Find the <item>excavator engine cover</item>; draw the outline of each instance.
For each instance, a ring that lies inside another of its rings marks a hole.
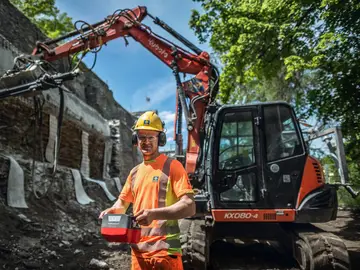
[[[141,234],[141,229],[139,225],[135,222],[134,217],[124,214],[105,214],[102,220],[101,230],[101,234],[108,242],[129,243],[139,243]]]

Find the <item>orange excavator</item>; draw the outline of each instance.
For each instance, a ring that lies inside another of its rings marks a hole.
[[[176,81],[176,112],[175,125],[176,157],[183,163],[197,193],[195,197],[197,208],[196,216],[180,221],[184,265],[186,269],[208,269],[211,265],[210,256],[212,243],[219,239],[261,239],[278,241],[288,250],[301,269],[311,270],[320,269],[351,269],[348,252],[342,240],[333,234],[321,231],[312,223],[322,223],[336,219],[338,206],[337,191],[339,185],[326,184],[321,164],[315,158],[311,157],[298,120],[292,107],[286,102],[273,102],[242,105],[221,105],[216,100],[219,87],[219,71],[211,62],[209,54],[201,50],[157,17],[150,15],[145,7],[118,10],[100,22],[91,24],[81,21],[82,26],[72,32],[53,40],[38,42],[31,56],[22,56],[15,60],[15,67],[6,74],[8,78],[31,71],[34,81],[0,90],[0,98],[27,94],[62,86],[66,80],[70,80],[78,75],[78,64],[72,68],[72,64],[82,52],[82,57],[88,53],[97,53],[107,43],[114,39],[123,38],[127,44],[129,38],[133,38],[171,69]],[[146,16],[187,47],[187,50],[158,35],[142,22]],[[51,62],[63,58],[70,58],[69,71],[61,73],[50,72]],[[183,153],[183,140],[182,133],[183,115],[185,120],[188,139],[185,153]],[[181,81],[181,73],[194,75],[190,80]],[[354,196],[358,195],[345,182],[341,184]],[[341,143],[339,153],[344,155]]]

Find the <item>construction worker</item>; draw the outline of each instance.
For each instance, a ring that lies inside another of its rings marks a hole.
[[[133,211],[136,221],[141,225],[141,238],[139,244],[131,244],[132,254],[132,270],[145,269],[170,269],[177,270],[183,269],[181,255],[180,234],[178,220],[195,214],[195,203],[193,197],[193,190],[188,178],[186,171],[180,162],[174,159],[169,158],[165,155],[159,153],[159,146],[165,145],[166,141],[166,136],[164,132],[164,124],[156,113],[152,111],[148,111],[141,115],[135,124],[133,136],[133,144],[138,146],[143,156],[143,162],[132,169],[121,192],[117,201],[112,207],[105,210],[99,215],[101,219],[105,213],[123,214],[126,211],[130,203],[133,203]]]

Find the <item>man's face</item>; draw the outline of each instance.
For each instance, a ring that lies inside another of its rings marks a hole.
[[[137,134],[138,138],[138,145],[140,150],[144,156],[148,156],[152,155],[158,151],[158,140],[159,132],[155,131],[145,130],[139,130]]]

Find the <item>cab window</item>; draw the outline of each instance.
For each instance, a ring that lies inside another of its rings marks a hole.
[[[271,105],[264,107],[264,113],[265,135],[266,146],[267,160],[272,161],[283,159],[296,155],[303,154],[303,149],[300,142],[300,139],[295,127],[295,120],[292,116],[291,110],[289,107],[282,105]]]
[[[249,166],[255,163],[254,148],[254,137],[252,112],[235,112],[233,113],[226,113],[224,117],[224,121],[222,126],[221,133],[219,153],[218,162],[219,162],[218,167],[221,170],[234,170]]]

